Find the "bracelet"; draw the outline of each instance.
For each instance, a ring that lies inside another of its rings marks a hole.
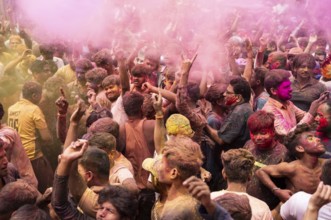
[[[63,114],[57,113],[57,116],[60,117],[66,117],[66,114]]]
[[[164,116],[162,115],[155,115],[155,118],[158,119],[163,119]]]
[[[280,188],[276,187],[274,188],[272,188],[272,192],[273,194],[276,190],[280,190]]]

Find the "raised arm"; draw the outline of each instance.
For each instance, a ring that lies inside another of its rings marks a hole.
[[[65,99],[65,95],[63,89],[61,88],[60,90],[61,96],[57,99],[55,103],[58,109],[57,116],[57,121],[56,128],[57,136],[63,144],[65,142],[66,134],[67,134],[66,121],[68,106],[69,105],[67,100]]]
[[[61,156],[54,180],[52,198],[52,205],[55,211],[60,218],[68,220],[71,219],[88,219],[83,217],[83,216],[76,208],[72,206],[68,200],[68,178],[73,162],[83,155],[83,154],[87,148],[87,143],[82,144],[72,144],[65,150]],[[82,187],[77,185],[76,188]]]
[[[31,54],[31,50],[29,49],[28,49],[24,51],[21,55],[17,57],[13,60],[8,63],[5,67],[3,72],[6,74],[7,74],[12,70],[22,61],[29,55]]]
[[[249,83],[252,75],[253,67],[253,55],[252,44],[250,40],[246,38],[245,43],[247,54],[246,63],[244,71],[243,76]]]
[[[289,177],[294,175],[295,171],[293,166],[289,163],[284,162],[276,165],[269,165],[261,168],[257,170],[255,174],[262,183],[275,195],[283,202],[287,201],[293,193],[290,190],[278,188],[275,184],[271,179],[271,177],[279,178],[282,177]]]
[[[311,197],[309,201],[308,206],[305,213],[303,220],[317,220],[318,218],[318,213],[320,208],[325,205],[331,202],[331,186],[327,185],[324,185],[323,182],[320,182],[318,187],[316,191]]]
[[[120,59],[119,62],[119,67],[120,79],[122,91],[122,95],[123,95],[128,91],[130,91],[130,84],[128,70],[128,65],[125,61],[124,59]]]
[[[154,144],[156,153],[159,154],[161,153],[163,147],[164,147],[166,131],[164,125],[164,117],[162,109],[162,96],[160,91],[158,95],[159,96],[153,96],[153,106],[155,110],[156,114],[155,115],[155,119],[154,138]]]
[[[79,122],[85,113],[87,107],[86,106],[83,100],[79,99],[77,103],[77,108],[72,115],[70,119],[70,124],[68,130],[67,135],[65,139],[64,148],[68,147],[73,141],[77,140],[77,135]]]
[[[143,88],[147,88],[148,91],[152,93],[158,94],[160,92],[162,96],[163,97],[169,101],[173,103],[177,102],[176,101],[176,94],[170,91],[156,87],[152,85],[148,82],[147,82],[143,84]]]

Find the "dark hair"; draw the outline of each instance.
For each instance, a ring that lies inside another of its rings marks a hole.
[[[54,54],[54,47],[51,45],[47,44],[43,44],[39,46],[39,50],[42,55],[49,54]]]
[[[136,64],[131,70],[131,75],[134,76],[146,76],[150,74],[150,70],[147,68],[145,64]]]
[[[33,94],[42,94],[42,87],[39,83],[31,81],[27,82],[23,85],[22,91],[22,95],[24,99],[28,99],[29,100],[31,99]]]
[[[141,114],[142,112],[142,107],[144,100],[144,96],[141,94],[137,92],[126,92],[123,97],[123,105],[125,112],[128,116],[137,116]]]
[[[323,165],[321,176],[321,181],[323,181],[323,183],[331,186],[331,159],[329,159],[325,161]]]
[[[43,210],[38,208],[37,206],[30,204],[26,204],[28,205],[25,205],[16,210],[12,215],[10,219],[13,220],[24,220],[28,219],[39,220],[51,220],[50,216]]]
[[[20,180],[18,181],[12,182],[7,184],[1,189],[0,194],[0,215],[12,212],[16,210],[20,207],[26,204],[35,204],[37,198],[39,193],[38,193],[37,189],[36,189],[25,182],[25,181]]]
[[[75,68],[77,68],[81,69],[85,72],[87,72],[89,70],[93,69],[93,65],[90,60],[89,60],[85,58],[80,58],[82,59],[77,59],[79,60],[75,61]]]
[[[231,149],[222,154],[221,157],[225,173],[230,183],[231,182],[242,183],[246,183],[252,175],[253,167],[254,167],[255,159],[251,152],[245,149]]]
[[[272,95],[271,90],[271,88],[277,89],[283,81],[289,80],[290,75],[288,71],[280,69],[275,69],[268,72],[265,78],[264,85],[269,95]]]
[[[267,128],[274,129],[274,115],[265,111],[261,110],[254,113],[249,117],[247,122],[250,132],[254,133],[259,131],[263,129],[269,129]]]
[[[187,85],[187,90],[189,97],[190,98],[192,102],[197,102],[200,98],[200,91],[199,84],[198,84],[194,82],[189,82]]]
[[[288,134],[285,140],[285,144],[289,151],[292,157],[296,158],[297,159],[301,157],[301,155],[296,149],[297,146],[301,144],[301,136],[306,132],[312,131],[309,125],[304,123],[304,124],[297,125],[296,129],[292,132]]]
[[[102,82],[107,76],[108,75],[106,70],[102,68],[94,68],[88,71],[87,71],[85,75],[86,81],[92,83],[96,85],[100,85]]]
[[[224,92],[226,91],[227,85],[223,83],[215,83],[210,86],[205,96],[206,100],[210,102],[211,104],[216,105],[218,100],[223,99],[224,97]]]
[[[104,132],[100,132],[93,134],[89,140],[89,145],[91,146],[95,146],[104,150],[108,153],[109,153],[114,150],[116,150],[116,138],[111,134]]]
[[[102,118],[112,118],[112,113],[108,110],[104,108],[103,109],[96,111],[97,110],[92,111],[86,120],[86,127],[88,127],[89,128],[93,123]]]
[[[1,121],[5,113],[4,110],[2,103],[0,103],[0,119]]]
[[[142,95],[144,96],[144,103],[143,101],[142,109],[143,115],[146,119],[151,120],[155,119],[155,110],[153,106],[153,102],[152,95],[150,94],[146,94]]]
[[[118,138],[119,134],[119,124],[111,118],[109,117],[104,117],[98,119],[91,124],[88,130],[88,132],[92,133],[92,134],[101,132],[105,132],[111,134],[116,138]]]
[[[245,195],[239,195],[235,193],[226,193],[214,199],[219,204],[225,209],[227,210],[233,219],[234,220],[250,220],[252,216],[252,210],[249,201],[248,197]]]
[[[115,85],[120,86],[120,77],[117,75],[111,75],[107,76],[107,77],[103,79],[102,83],[102,87],[104,88],[111,85]]]
[[[268,69],[262,67],[258,67],[254,69],[255,79],[255,80],[259,80],[261,83],[261,85],[264,85],[265,77],[268,72]]]
[[[102,67],[109,64],[113,65],[112,64],[112,60],[111,53],[109,49],[107,49],[105,48],[95,53],[92,57],[92,62],[93,60],[98,67]]]
[[[91,171],[97,176],[105,180],[109,178],[110,162],[108,156],[106,152],[100,149],[93,147],[92,147],[88,149],[87,150],[79,160],[78,163],[82,166],[83,166],[85,170],[90,171]]]
[[[106,202],[108,202],[112,204],[116,209],[119,214],[121,219],[128,219],[133,220],[137,214],[138,208],[138,202],[136,197],[128,190],[123,187],[111,185],[110,185],[106,187],[99,193],[98,201],[99,205],[101,205]]]
[[[301,65],[305,62],[307,63],[307,67],[310,69],[314,69],[316,65],[315,57],[308,53],[300,53],[302,54],[298,54],[294,57],[292,65],[294,70],[295,69],[300,68]]]
[[[36,60],[31,64],[30,69],[33,74],[44,72],[43,71],[45,66],[48,65],[48,62],[44,60]]]
[[[230,85],[233,87],[235,95],[236,94],[240,94],[243,98],[245,102],[249,102],[251,95],[251,89],[249,84],[244,78],[240,77],[236,77],[230,81]]]

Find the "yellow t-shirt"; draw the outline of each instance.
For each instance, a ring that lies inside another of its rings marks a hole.
[[[69,64],[66,65],[58,69],[56,73],[55,72],[54,76],[58,76],[62,78],[62,80],[63,78],[66,84],[67,84],[74,81],[76,79],[76,75],[74,70],[72,70]]]
[[[39,107],[28,100],[22,99],[8,108],[8,125],[13,128],[17,130],[21,138],[22,143],[25,150],[30,160],[33,160],[43,156],[40,148],[36,148],[36,134],[37,130],[45,129],[47,126],[44,115]]]

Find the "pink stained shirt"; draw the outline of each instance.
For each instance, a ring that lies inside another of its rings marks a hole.
[[[288,101],[284,104],[270,97],[265,105],[262,110],[273,114],[275,118],[274,126],[277,134],[283,136],[288,135],[289,132],[294,131],[297,125],[300,124],[306,123],[308,124],[312,122],[314,118],[309,112],[306,112],[302,110],[297,107],[290,101]]]

